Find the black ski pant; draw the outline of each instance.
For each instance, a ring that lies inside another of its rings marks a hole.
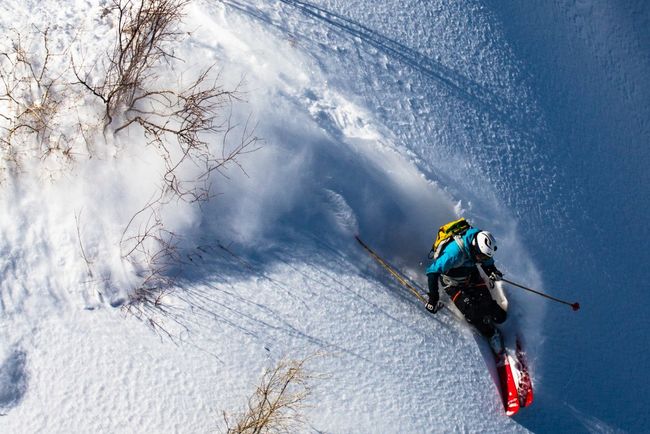
[[[461,313],[463,314],[468,323],[474,326],[481,334],[487,338],[493,336],[495,329],[494,324],[501,324],[507,319],[507,313],[492,298],[486,284],[481,279],[481,283],[477,283],[467,286],[452,286],[445,288],[445,290]]]

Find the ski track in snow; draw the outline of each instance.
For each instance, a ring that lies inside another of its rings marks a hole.
[[[299,1],[253,2],[228,1],[191,3],[184,25],[191,35],[177,51],[180,58],[220,63],[226,83],[236,83],[245,73],[248,104],[240,110],[252,112],[266,146],[241,161],[248,175],[234,172],[219,183],[220,196],[200,211],[187,207],[168,212],[168,217],[185,236],[191,264],[182,269],[183,290],[165,297],[166,311],[157,318],[173,336],[159,338],[142,323],[116,309],[135,272],[119,264],[119,253],[112,248],[127,217],[148,199],[147,178],[156,171],[139,162],[146,154],[135,153],[134,161],[102,169],[96,161],[43,188],[29,180],[6,186],[1,200],[5,215],[0,225],[2,363],[0,370],[0,430],[8,432],[204,432],[218,429],[222,411],[239,411],[256,385],[262,370],[284,356],[300,358],[322,351],[309,368],[325,376],[315,384],[306,432],[524,432],[527,428],[504,416],[482,345],[447,312],[430,318],[408,292],[389,279],[359,250],[352,236],[357,232],[413,279],[423,284],[424,259],[436,227],[462,210],[497,233],[504,253],[499,259],[507,273],[537,286],[541,281],[518,236],[517,220],[508,207],[514,203],[541,219],[542,212],[507,186],[529,182],[502,172],[502,159],[519,159],[522,168],[543,164],[536,155],[533,138],[524,133],[525,113],[536,110],[487,13],[473,4],[383,2],[374,9],[365,4],[331,1],[315,4]],[[103,25],[98,24],[104,2],[77,2],[76,7],[52,1],[41,4],[8,2],[13,18],[0,17],[2,29],[33,21],[31,11],[38,9],[34,23],[53,23],[56,44],[63,46],[81,25],[89,53],[102,48]],[[512,323],[528,331],[531,343],[542,338],[533,332],[544,313],[511,293]],[[98,263],[92,278],[79,250],[81,244]],[[481,165],[495,164],[495,178],[481,178]],[[424,17],[409,27],[414,10]],[[530,344],[530,359],[535,360],[536,345]],[[498,204],[480,198],[500,198]]]

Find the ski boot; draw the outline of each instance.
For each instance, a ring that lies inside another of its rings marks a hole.
[[[504,343],[503,338],[499,330],[496,327],[494,333],[488,340],[489,344],[492,350],[495,355],[499,355],[505,352],[505,347]]]

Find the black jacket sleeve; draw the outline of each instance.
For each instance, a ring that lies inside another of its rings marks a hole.
[[[438,303],[439,299],[438,283],[439,279],[439,273],[431,273],[427,275],[428,277],[429,299],[429,303],[435,305]]]
[[[482,264],[481,266],[483,270],[488,277],[492,275],[493,273],[500,277],[503,275],[497,268],[495,265],[486,265]]]

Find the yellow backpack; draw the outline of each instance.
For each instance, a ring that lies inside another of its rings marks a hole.
[[[448,223],[440,227],[438,231],[437,236],[433,244],[429,255],[429,259],[437,259],[446,245],[453,240],[455,236],[459,236],[472,227],[464,217]]]

